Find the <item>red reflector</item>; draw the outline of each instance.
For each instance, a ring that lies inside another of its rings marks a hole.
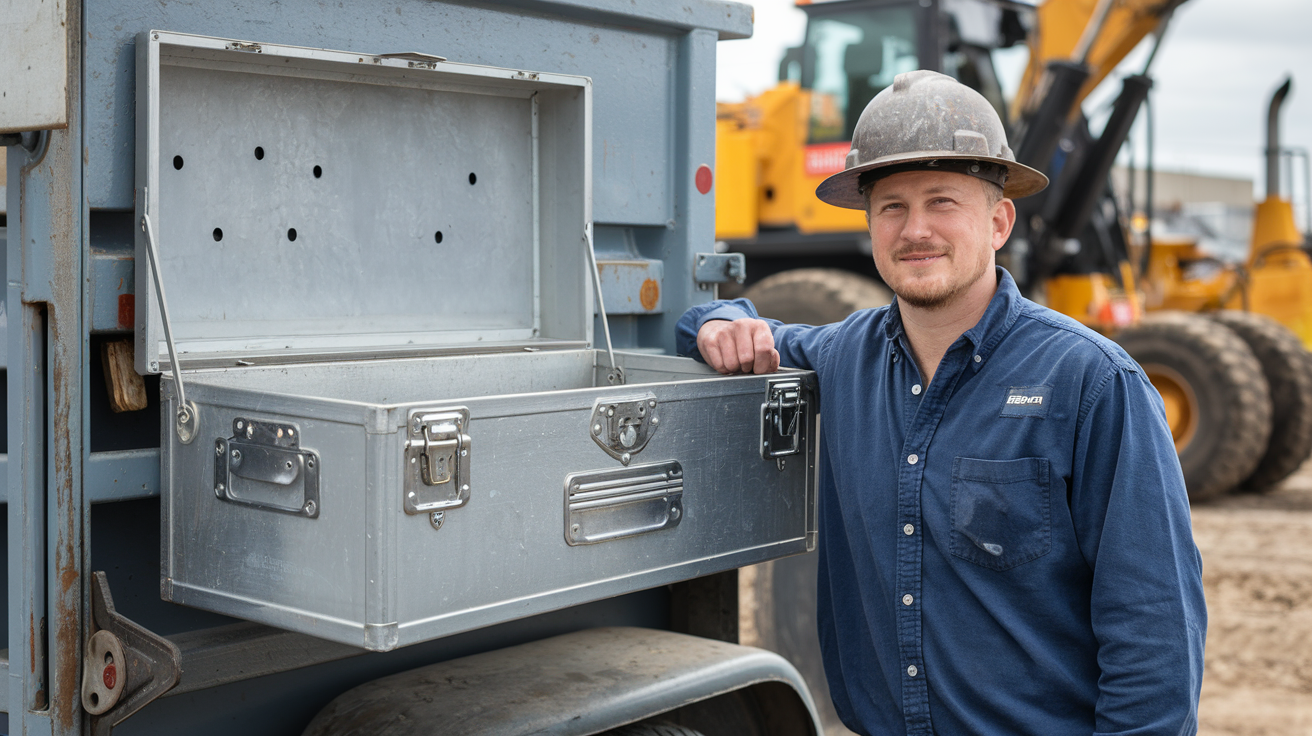
[[[695,185],[698,191],[702,194],[707,194],[711,190],[713,183],[713,173],[709,166],[703,164],[696,169],[695,176]]]

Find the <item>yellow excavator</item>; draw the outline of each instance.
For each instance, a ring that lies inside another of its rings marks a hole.
[[[1047,172],[1053,184],[1043,194],[1017,201],[1019,222],[999,257],[1026,294],[1120,341],[1141,364],[1163,397],[1192,499],[1201,500],[1237,489],[1269,490],[1312,453],[1312,372],[1298,338],[1312,343],[1312,266],[1287,202],[1269,182],[1267,199],[1257,207],[1252,252],[1243,266],[1223,266],[1198,251],[1196,243],[1143,236],[1135,244],[1110,185],[1110,169],[1153,85],[1148,73],[1179,0],[1047,0],[1038,6],[1010,0],[833,0],[798,3],[809,17],[804,42],[783,55],[777,87],[742,103],[719,105],[717,118],[717,237],[748,257],[747,295],[764,315],[805,323],[826,323],[891,299],[874,268],[863,214],[823,204],[813,193],[821,180],[842,168],[854,126],[866,103],[899,73],[922,67],[950,74],[984,94],[1006,121],[1017,160]],[[1085,98],[1135,47],[1151,35],[1153,46],[1142,73],[1127,76],[1100,132],[1094,135],[1080,107]],[[1272,103],[1267,179],[1278,181],[1278,138],[1274,120],[1287,88]]]

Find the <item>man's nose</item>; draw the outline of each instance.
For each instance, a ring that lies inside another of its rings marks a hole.
[[[932,231],[928,214],[922,207],[910,207],[902,232],[903,239],[909,242],[923,242],[932,238]]]

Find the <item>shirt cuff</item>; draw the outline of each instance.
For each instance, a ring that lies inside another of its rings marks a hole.
[[[746,318],[753,318],[753,316],[734,304],[723,304],[716,307],[703,315],[697,320],[695,333],[701,329],[708,321],[721,320],[731,321]]]

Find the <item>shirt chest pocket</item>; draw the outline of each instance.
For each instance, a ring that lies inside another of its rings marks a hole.
[[[952,555],[989,569],[1007,570],[1043,556],[1051,550],[1050,477],[1049,462],[1042,457],[1000,461],[959,457],[954,460],[951,493],[951,522],[950,550]]]

